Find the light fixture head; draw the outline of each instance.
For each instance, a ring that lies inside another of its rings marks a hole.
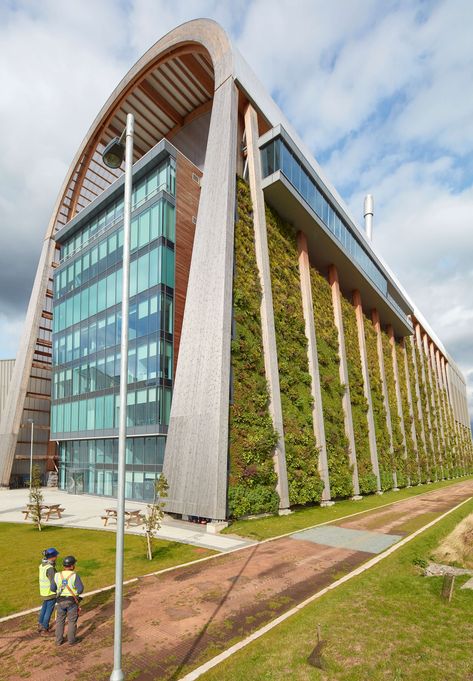
[[[111,168],[115,169],[120,167],[122,163],[124,158],[125,150],[120,138],[116,137],[109,142],[102,153],[102,158],[105,165]]]

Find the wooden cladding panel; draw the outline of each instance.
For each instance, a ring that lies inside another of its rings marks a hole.
[[[200,194],[200,185],[195,181],[195,176],[202,177],[202,172],[184,156],[178,152],[176,166],[176,205],[175,282],[174,338],[174,374],[175,376],[181,334],[184,311],[195,230],[193,219],[197,216]]]

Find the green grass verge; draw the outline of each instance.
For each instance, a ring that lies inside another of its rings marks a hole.
[[[388,491],[381,495],[369,495],[358,501],[343,500],[338,502],[333,506],[322,508],[318,506],[308,507],[294,511],[291,515],[283,516],[273,516],[249,520],[241,520],[233,522],[224,532],[254,539],[261,540],[304,529],[313,525],[334,520],[347,515],[361,511],[373,509],[391,502],[413,497],[436,489],[440,489],[467,479],[472,479],[473,475],[468,477],[401,489],[399,492]]]
[[[424,578],[413,564],[414,559],[427,559],[438,544],[464,517],[473,511],[473,500],[469,502],[376,566],[324,596],[203,676],[204,681],[233,681],[238,678],[247,681],[363,681],[447,681],[465,681],[473,678],[473,664],[471,656],[471,612],[473,605],[473,592],[458,588],[468,578],[458,578],[452,602],[448,604],[441,599],[442,578]],[[316,644],[318,623],[326,643],[322,653],[324,672],[308,664],[308,658]]]
[[[115,533],[110,532],[47,526],[40,532],[31,525],[22,525],[14,523],[0,523],[0,545],[2,549],[2,558],[0,566],[0,617],[37,606],[41,603],[38,586],[38,567],[43,549],[54,545],[59,551],[58,566],[61,566],[61,557],[72,554],[78,559],[77,570],[83,579],[86,591],[90,591],[113,584],[115,580]],[[155,542],[153,561],[146,559],[144,538],[126,533],[124,551],[124,575],[127,579],[204,557],[217,552],[180,543],[160,540]]]

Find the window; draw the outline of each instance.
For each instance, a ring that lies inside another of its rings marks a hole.
[[[104,397],[104,423],[103,427],[106,429],[112,429],[114,426],[114,394],[109,394]]]
[[[149,242],[150,234],[150,214],[149,209],[139,216],[139,226],[138,247],[141,248]]]
[[[106,283],[107,285],[106,279],[102,279],[98,281],[97,290],[97,312],[103,311],[106,306]]]
[[[130,391],[127,395],[127,426],[135,426],[135,391]]]
[[[96,404],[95,427],[97,429],[104,429],[104,396],[100,396],[95,398]]]
[[[140,293],[147,289],[149,285],[149,253],[146,253],[140,257],[138,261],[138,272],[137,293]]]
[[[138,222],[138,218],[134,218],[131,222],[130,235],[130,251],[135,251],[138,246],[138,228],[139,224]]]
[[[138,382],[147,380],[147,365],[148,343],[146,339],[137,346],[137,362],[136,379]]]
[[[137,337],[141,337],[147,335],[148,331],[148,314],[149,302],[148,297],[138,303],[137,328]]]
[[[95,398],[91,398],[87,400],[87,430],[94,430],[95,426]]]
[[[136,391],[135,421],[135,426],[145,425],[148,423],[147,414],[147,389]]]

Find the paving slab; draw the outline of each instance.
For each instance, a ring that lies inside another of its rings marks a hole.
[[[382,552],[401,539],[402,535],[396,535],[386,534],[364,530],[359,530],[349,529],[332,525],[325,525],[293,534],[291,539],[298,540],[303,540],[334,547],[337,547],[377,554]]]

